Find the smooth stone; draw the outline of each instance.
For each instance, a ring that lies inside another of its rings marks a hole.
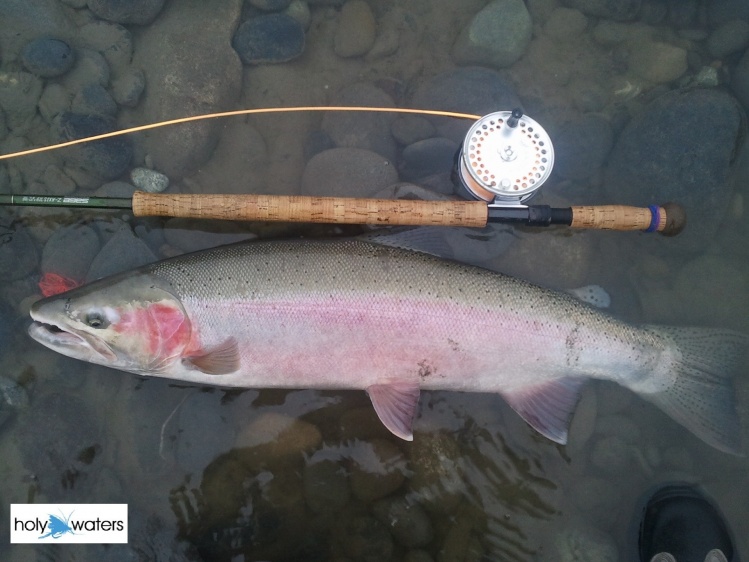
[[[253,6],[261,10],[273,12],[285,10],[290,4],[292,0],[249,0],[249,3]]]
[[[618,436],[606,436],[596,441],[593,445],[590,455],[590,460],[593,465],[599,469],[610,475],[623,475],[632,472],[634,465],[634,451],[631,445]]]
[[[711,2],[707,11],[707,18],[709,23],[713,28],[729,21],[740,19],[749,21],[749,4],[744,0],[724,0],[720,2]]]
[[[371,49],[374,44],[377,30],[374,14],[366,1],[362,0],[349,0],[342,6],[333,39],[333,48],[336,55],[346,58],[364,55]]]
[[[26,72],[0,72],[0,104],[5,114],[7,125],[11,130],[21,126],[33,118],[43,89],[43,81],[38,77]]]
[[[121,175],[129,167],[133,154],[133,148],[130,139],[123,137],[114,137],[80,145],[74,150],[69,151],[71,161],[79,165],[83,168],[100,176],[105,179],[113,179]],[[56,123],[61,141],[73,140],[105,133],[112,131],[117,128],[115,121],[108,117],[68,112],[64,112],[58,116]]]
[[[146,244],[141,239],[137,238],[129,227],[123,227],[108,240],[91,264],[86,278],[87,282],[132,269],[154,262],[157,258]]]
[[[312,452],[318,448],[322,442],[322,435],[317,427],[308,422],[277,413],[264,413],[240,430],[234,444],[236,448],[251,448],[252,456],[260,464],[282,460],[291,457],[295,457]]]
[[[642,243],[657,253],[668,252],[676,249],[696,251],[707,247],[720,226],[732,197],[732,191],[728,180],[737,146],[741,139],[741,110],[733,96],[718,90],[696,89],[685,91],[673,91],[659,97],[632,119],[619,136],[609,157],[604,183],[609,199],[619,204],[641,206],[676,200],[683,205],[689,218],[689,226],[679,236],[654,240],[642,239]],[[703,126],[708,121],[711,127]]]
[[[78,92],[72,100],[71,109],[74,113],[115,117],[118,111],[118,105],[106,89],[99,84],[90,84]]]
[[[306,31],[309,27],[311,22],[311,16],[310,9],[307,3],[302,0],[292,0],[284,12],[285,13],[298,21]]]
[[[674,81],[683,75],[688,70],[687,57],[687,51],[683,48],[660,42],[643,42],[632,45],[632,50],[629,60],[629,68],[634,74],[657,84],[664,84]]]
[[[91,228],[82,224],[76,224],[58,228],[47,241],[42,251],[41,268],[42,272],[58,274],[73,280],[80,282],[84,279],[93,261],[101,249],[101,245],[97,233]]]
[[[391,134],[391,124],[394,118],[393,114],[378,112],[326,112],[323,118],[321,128],[330,138],[338,148],[358,148],[373,151],[393,162],[396,156],[396,143]],[[369,83],[357,83],[345,87],[334,95],[330,101],[330,105],[337,106],[364,106],[394,108],[395,104],[392,98],[382,90]]]
[[[742,56],[734,68],[731,76],[730,87],[734,94],[741,103],[745,110],[749,107],[749,48]]]
[[[350,453],[352,461],[350,472],[350,482],[353,495],[358,499],[365,502],[370,502],[387,496],[401,487],[406,477],[406,461],[401,449],[389,440],[383,439],[373,439],[369,441],[359,441],[354,444]]]
[[[303,26],[294,18],[285,14],[268,14],[249,19],[239,26],[232,40],[232,45],[245,65],[253,65],[286,62],[295,59],[303,53],[305,45],[305,35]]]
[[[231,38],[240,15],[242,0],[229,0],[218,3],[194,0],[167,3],[159,17],[149,26],[140,30],[134,50],[132,68],[143,70],[147,89],[136,107],[123,113],[131,123],[151,123],[179,117],[235,109],[241,88],[242,64],[231,45]],[[169,176],[173,182],[200,168],[211,156],[227,122],[215,119],[162,128],[138,139],[139,153],[148,154],[152,160],[150,166]],[[200,22],[201,32],[189,34],[190,40],[186,40],[185,30],[194,29],[196,22]]]
[[[429,120],[422,116],[418,115],[403,115],[395,117],[391,125],[391,133],[398,143],[405,146],[412,144],[416,142],[437,136],[436,129]]]
[[[453,169],[454,157],[460,145],[449,139],[438,137],[415,142],[403,149],[402,158],[399,167],[399,175],[403,181],[415,181],[430,176],[440,174],[450,174]]]
[[[564,530],[556,535],[554,542],[557,551],[554,559],[560,562],[619,562],[618,548],[615,541],[607,534],[587,524],[580,523],[567,525]]]
[[[463,456],[458,443],[452,435],[437,432],[431,433],[421,432],[412,444],[409,450],[409,466],[413,473],[409,481],[409,487],[417,496],[424,507],[429,511],[444,514],[451,514],[461,501],[466,493],[467,484],[464,480],[459,465]]]
[[[163,232],[168,244],[184,252],[192,252],[232,243],[254,239],[257,235],[247,230],[247,224],[218,220],[213,220],[182,218],[174,218],[167,220]]]
[[[372,512],[379,521],[385,525],[398,543],[407,548],[426,547],[434,538],[434,530],[430,519],[422,507],[418,504],[403,498],[386,498],[376,502],[372,507]]]
[[[609,0],[563,0],[562,2],[565,6],[576,9],[587,15],[619,21],[624,21],[636,19],[641,6],[641,0],[619,0],[613,2]]]
[[[145,76],[142,70],[131,67],[113,80],[111,89],[113,98],[117,104],[126,107],[134,107],[139,103],[145,88]]]
[[[15,415],[18,410],[26,409],[29,404],[29,399],[27,391],[14,380],[6,377],[0,376],[0,427]],[[6,331],[3,319],[0,318],[0,337]],[[5,313],[8,311],[4,306],[0,306],[0,312]],[[0,350],[4,349],[4,344],[0,342]]]
[[[550,37],[556,40],[565,42],[576,39],[582,35],[586,28],[588,23],[588,19],[579,10],[561,7],[553,11],[544,25],[544,32]]]
[[[75,55],[77,55],[75,64],[71,70],[59,79],[60,84],[66,88],[71,93],[76,92],[91,84],[98,84],[104,87],[109,87],[111,75],[111,70],[107,61],[101,53],[92,49],[86,48],[78,48]]]
[[[57,195],[69,195],[73,193],[77,187],[73,179],[64,172],[59,166],[54,165],[50,165],[45,168],[41,181],[47,188],[49,193],[53,193]]]
[[[74,18],[73,11],[56,0],[1,0],[0,5],[0,51],[4,65],[13,62],[17,61],[24,46],[30,42],[43,37],[54,37],[67,41],[75,37],[77,27],[73,22]]]
[[[52,38],[39,38],[27,44],[21,52],[21,57],[24,67],[31,73],[43,78],[57,77],[64,74],[71,69],[75,61],[75,54],[71,47],[64,41]]]
[[[306,195],[355,197],[369,197],[388,186],[398,181],[398,176],[394,166],[386,159],[380,155],[370,151],[356,148],[335,148],[316,155],[307,163],[302,176],[302,193]]]
[[[38,109],[40,114],[45,121],[50,124],[62,113],[69,110],[73,95],[66,89],[58,83],[51,83],[46,85],[38,101]]]
[[[224,409],[221,402],[222,394],[218,393],[194,392],[180,406],[178,412],[175,451],[176,462],[183,471],[196,475],[200,475],[207,465],[219,455],[231,449],[235,439],[235,431],[226,420]]]
[[[553,141],[555,151],[554,172],[565,179],[582,180],[596,174],[604,163],[613,146],[614,134],[608,119],[600,115],[588,114],[561,126]]]
[[[469,24],[462,30],[452,49],[452,59],[459,65],[487,65],[500,68],[511,66],[525,53],[532,35],[532,20],[522,0],[494,0],[476,14]]]
[[[350,501],[351,491],[346,472],[337,461],[323,459],[318,461],[313,458],[310,462],[306,463],[303,472],[304,495],[307,504],[312,511],[322,514],[328,514],[339,511]]]
[[[130,24],[145,25],[151,23],[163,8],[165,0],[88,0],[88,8],[97,16],[102,19],[113,22],[123,24]]]
[[[130,64],[133,52],[133,41],[131,32],[121,25],[102,21],[94,21],[79,28],[76,40],[89,49],[93,49],[102,54],[114,73],[118,74]]]
[[[132,182],[137,188],[150,193],[160,193],[166,190],[169,185],[169,179],[166,175],[150,169],[138,167],[131,170],[130,175]]]
[[[391,559],[394,549],[393,542],[385,526],[373,517],[365,516],[358,516],[344,523],[344,531],[343,540],[345,553],[358,562],[380,562]]]
[[[3,213],[0,217],[0,260],[0,280],[6,282],[21,280],[37,268],[37,250],[33,240],[22,226],[17,224]]]
[[[749,46],[749,22],[741,19],[736,19],[725,23],[712,31],[707,40],[706,45],[708,51],[713,57],[721,59],[731,54],[742,50]]]
[[[411,100],[410,107],[467,113],[471,113],[482,116],[493,112],[523,107],[520,100],[509,82],[494,70],[476,67],[453,69],[437,75],[423,83],[416,90]],[[473,121],[468,120],[431,116],[427,119],[437,128],[439,135],[450,139],[459,144],[463,141]]]
[[[101,186],[96,190],[95,195],[101,197],[131,198],[136,190],[135,186],[123,181],[116,181],[112,182],[109,182]]]

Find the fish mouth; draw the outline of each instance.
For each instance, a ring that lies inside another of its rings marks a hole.
[[[29,335],[38,342],[55,351],[74,358],[93,361],[95,356],[99,356],[104,361],[110,363],[118,358],[107,344],[92,335],[69,328],[64,328],[55,323],[46,322],[39,318],[35,318],[32,311],[32,317],[34,321],[28,328]]]

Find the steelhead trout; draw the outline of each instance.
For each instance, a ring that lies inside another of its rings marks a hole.
[[[31,309],[30,335],[45,346],[70,357],[142,375],[227,387],[347,389],[366,389],[382,423],[399,438],[412,440],[412,426],[421,389],[498,393],[534,428],[556,443],[566,443],[569,422],[586,379],[613,380],[655,404],[706,442],[725,452],[739,452],[740,432],[730,377],[745,366],[748,336],[729,330],[630,325],[564,294],[556,293],[498,273],[416,252],[357,239],[340,240],[255,242],[226,246],[168,259],[36,302]]]

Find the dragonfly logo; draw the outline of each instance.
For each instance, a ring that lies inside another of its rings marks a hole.
[[[127,504],[11,504],[10,517],[10,543],[36,543],[43,542],[112,544],[117,543],[128,543],[128,521]]]
[[[50,536],[54,539],[58,539],[66,533],[75,534],[69,524],[70,517],[72,516],[72,512],[66,519],[65,517],[59,518],[55,515],[49,514],[49,531],[38,538],[42,539]]]

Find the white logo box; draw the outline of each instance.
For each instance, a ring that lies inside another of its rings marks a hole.
[[[87,543],[110,544],[128,542],[128,504],[10,504],[10,543],[52,544],[65,543]]]

